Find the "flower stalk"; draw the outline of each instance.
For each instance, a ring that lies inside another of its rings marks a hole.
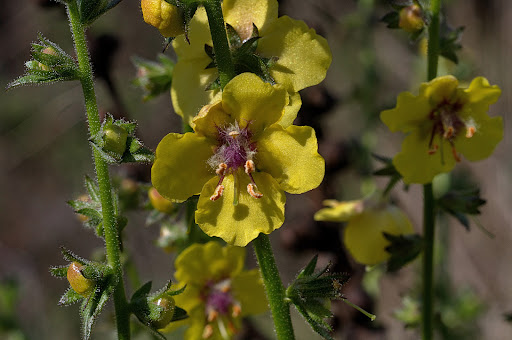
[[[130,339],[129,313],[126,300],[123,279],[123,272],[120,260],[120,255],[119,238],[111,190],[111,186],[108,165],[102,158],[98,151],[94,151],[95,168],[100,192],[102,209],[107,261],[110,267],[112,267],[117,282],[114,293],[114,299],[118,339],[123,340]],[[94,135],[100,131],[101,125],[95,94],[93,77],[91,65],[85,37],[85,27],[81,22],[77,4],[72,1],[67,3],[67,7],[68,17],[70,21],[80,72],[80,81],[82,86],[90,135]]]
[[[215,55],[215,62],[218,70],[221,87],[222,88],[236,75],[231,53],[228,42],[222,10],[221,1],[217,0],[208,0],[203,3],[207,13],[208,19]]]
[[[285,292],[274,257],[270,242],[267,235],[262,233],[253,241],[253,245],[260,269],[268,298],[278,340],[295,340],[293,328],[291,321],[289,306],[285,299]]]
[[[424,239],[423,270],[422,274],[423,280],[422,319],[422,340],[430,340],[433,338],[433,321],[434,291],[433,287],[434,275],[434,249],[435,227],[435,207],[432,182],[424,185],[424,200],[423,219]],[[428,33],[428,56],[427,75],[428,81],[434,79],[437,75],[439,51],[440,27],[439,15],[440,15],[441,0],[431,0],[430,4],[432,17]]]

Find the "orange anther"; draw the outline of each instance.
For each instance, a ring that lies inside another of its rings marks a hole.
[[[216,168],[216,174],[220,176],[224,176],[227,169],[227,165],[225,163],[221,163],[218,166],[217,170]]]
[[[207,320],[209,322],[211,322],[217,319],[218,315],[218,312],[215,310],[212,309],[208,311]]]
[[[207,325],[206,325],[203,331],[202,336],[203,339],[207,339],[211,337],[213,334],[213,327],[209,324]]]
[[[251,160],[247,160],[244,167],[247,174],[249,174],[255,171],[255,165],[253,161]]]
[[[254,198],[260,199],[263,195],[255,190],[256,188],[256,187],[253,183],[249,183],[247,186],[247,190],[250,195]]]
[[[431,149],[428,150],[428,154],[431,155],[435,154],[439,148],[440,147],[436,144],[434,144]]]
[[[234,304],[232,308],[232,317],[234,318],[238,318],[236,317],[240,316],[241,312],[241,306],[237,304]]]
[[[467,128],[465,137],[468,138],[472,138],[476,131],[476,128],[473,126],[468,126]]]
[[[216,188],[213,195],[210,198],[211,201],[215,201],[219,199],[222,195],[224,190],[224,186],[220,184],[216,187]]]

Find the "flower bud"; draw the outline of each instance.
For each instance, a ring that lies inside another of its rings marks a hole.
[[[82,271],[83,265],[77,262],[72,262],[68,268],[67,274],[67,278],[73,290],[77,293],[85,297],[89,296],[89,295],[94,289],[96,283],[92,280],[88,279],[83,276]]]
[[[164,37],[175,37],[184,33],[184,21],[180,9],[168,3],[164,0],[141,0],[141,5],[144,21],[149,24],[157,28]]]
[[[111,124],[104,129],[104,140],[105,144],[103,150],[110,151],[122,156],[125,152],[128,133],[124,128],[116,125]]]
[[[57,56],[57,54],[56,50],[52,47],[46,47],[46,48],[42,50],[42,54],[43,53],[50,55]],[[40,69],[46,71],[50,71],[50,68],[46,65],[43,64],[39,62],[38,65]]]
[[[159,192],[153,187],[149,189],[148,194],[151,203],[154,209],[155,209],[163,213],[169,214],[173,212],[174,208],[174,204],[159,194]]]
[[[416,32],[423,28],[425,24],[422,15],[422,11],[419,5],[413,4],[415,5],[408,6],[401,9],[399,13],[399,27],[407,32],[412,33]]]
[[[169,324],[173,317],[175,309],[175,300],[171,297],[164,296],[166,297],[162,297],[155,301],[153,301],[148,305],[150,306],[151,322],[152,326],[158,329],[164,328],[168,324]]]

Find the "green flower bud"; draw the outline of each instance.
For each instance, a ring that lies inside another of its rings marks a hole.
[[[110,151],[122,156],[125,152],[128,133],[124,128],[113,124],[108,126],[104,130],[104,136],[103,138],[105,143],[103,149],[106,151]]]
[[[77,293],[85,297],[89,296],[94,289],[96,283],[92,280],[88,279],[83,276],[82,271],[83,265],[77,262],[72,262],[68,268],[67,274],[67,278],[73,290]]]
[[[173,212],[174,208],[174,204],[159,194],[159,192],[153,187],[151,188],[150,188],[148,192],[148,196],[153,207],[155,209],[163,213],[169,214]]]
[[[399,13],[399,27],[405,31],[411,33],[421,30],[424,26],[424,21],[421,8],[415,4],[414,5],[408,6],[401,9]]]
[[[42,54],[43,53],[51,55],[57,56],[57,54],[56,50],[52,47],[46,47],[46,48],[42,50]],[[46,71],[50,71],[50,68],[46,65],[43,64],[39,62],[38,65],[40,69]]]
[[[175,300],[171,297],[166,297],[164,296],[155,301],[153,301],[149,304],[150,308],[150,314],[151,322],[152,326],[158,329],[164,328],[168,324],[170,323],[173,317],[175,309]]]

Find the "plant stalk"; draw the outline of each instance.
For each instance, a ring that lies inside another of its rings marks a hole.
[[[97,151],[93,151],[96,173],[100,194],[102,210],[107,262],[112,267],[117,283],[114,292],[114,300],[118,338],[121,340],[130,340],[130,335],[129,312],[125,294],[123,276],[123,271],[120,259],[120,251],[118,230],[113,201],[108,165]],[[68,16],[70,21],[80,72],[80,81],[82,86],[86,109],[88,126],[90,135],[93,135],[100,131],[101,123],[97,106],[94,85],[93,75],[85,35],[85,27],[81,22],[76,2],[71,1],[67,3]]]
[[[432,183],[424,184],[424,205],[423,216],[424,242],[423,265],[423,287],[422,310],[422,340],[432,340],[434,331],[434,252],[435,226],[435,203],[433,195],[433,188]],[[437,77],[439,52],[440,30],[440,19],[439,19],[441,4],[441,0],[431,0],[430,4],[431,16],[431,22],[429,27],[428,48],[428,59],[427,80],[430,81]]]
[[[291,340],[295,339],[290,314],[290,310],[289,305],[286,301],[285,291],[275,261],[271,245],[268,236],[265,234],[261,233],[253,242],[253,245],[264,283],[273,319],[278,340]]]
[[[210,29],[215,57],[215,62],[218,70],[221,87],[223,89],[228,82],[236,75],[229,45],[222,12],[221,1],[217,0],[206,0],[203,4],[206,10]]]

